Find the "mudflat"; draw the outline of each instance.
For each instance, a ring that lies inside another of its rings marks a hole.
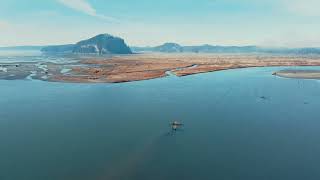
[[[292,70],[288,69],[290,70],[284,70],[278,71],[272,74],[281,77],[289,78],[304,79],[320,79],[320,70]]]
[[[138,54],[122,56],[117,56],[101,58],[89,58],[81,59],[77,62],[60,64],[46,62],[38,63],[30,63],[0,64],[0,79],[19,79],[28,78],[49,81],[67,82],[76,83],[115,83],[135,81],[160,78],[168,75],[167,71],[178,76],[184,76],[201,73],[223,70],[240,68],[255,67],[284,66],[320,66],[320,57],[308,56],[263,55],[227,54],[188,54],[184,53],[176,54],[147,53],[145,54]],[[313,73],[312,78],[320,75]],[[302,73],[293,73],[289,72],[289,74],[304,74]],[[307,74],[310,75],[309,71]]]

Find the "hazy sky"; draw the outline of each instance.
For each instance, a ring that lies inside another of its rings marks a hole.
[[[37,45],[71,43],[102,33],[109,33],[124,38],[129,45],[156,45],[166,42],[174,42],[185,44],[253,45],[272,46],[289,46],[293,47],[304,46],[320,46],[320,25],[319,21],[320,15],[320,0],[314,0],[0,0],[0,46],[23,45]]]

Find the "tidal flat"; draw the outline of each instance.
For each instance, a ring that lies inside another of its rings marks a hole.
[[[146,54],[140,54],[120,56],[100,57],[79,57],[76,61],[60,63],[41,61],[43,62],[28,62],[0,63],[0,79],[12,80],[15,79],[34,79],[46,81],[78,83],[116,83],[145,80],[159,78],[167,76],[171,74],[175,75],[179,77],[202,73],[224,70],[233,69],[253,67],[291,66],[320,66],[320,57],[316,56],[303,56],[281,55],[263,55],[255,54],[251,55],[241,54],[186,54],[187,53],[177,54],[148,53]]]
[[[273,75],[275,75],[281,77],[289,78],[302,79],[320,79],[320,70],[316,70],[298,69],[287,69],[285,70],[281,70],[273,73]]]

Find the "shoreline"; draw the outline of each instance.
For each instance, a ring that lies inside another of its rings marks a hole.
[[[207,54],[198,54],[194,55],[190,54],[137,54],[139,55],[118,56],[101,59],[94,58],[81,60],[77,62],[62,64],[56,64],[51,62],[19,63],[19,67],[15,65],[18,63],[0,63],[0,67],[5,66],[5,70],[0,71],[0,79],[14,80],[15,79],[23,79],[31,76],[32,79],[47,81],[73,83],[119,83],[160,78],[168,76],[168,72],[173,75],[180,77],[203,73],[234,69],[255,67],[296,66],[320,66],[320,58],[308,57],[291,57],[281,56],[280,57],[268,56],[225,55]],[[287,75],[282,72],[278,75]],[[319,80],[320,78],[320,70],[319,72]]]

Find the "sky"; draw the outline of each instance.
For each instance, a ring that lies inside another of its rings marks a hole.
[[[159,45],[166,42],[174,42],[185,45],[198,45],[202,44],[223,45],[253,45],[273,47],[320,47],[320,13],[318,9],[320,5],[320,0],[0,0],[0,46],[31,45],[48,45],[72,43],[103,33],[108,33],[123,38],[130,46],[150,46]]]

